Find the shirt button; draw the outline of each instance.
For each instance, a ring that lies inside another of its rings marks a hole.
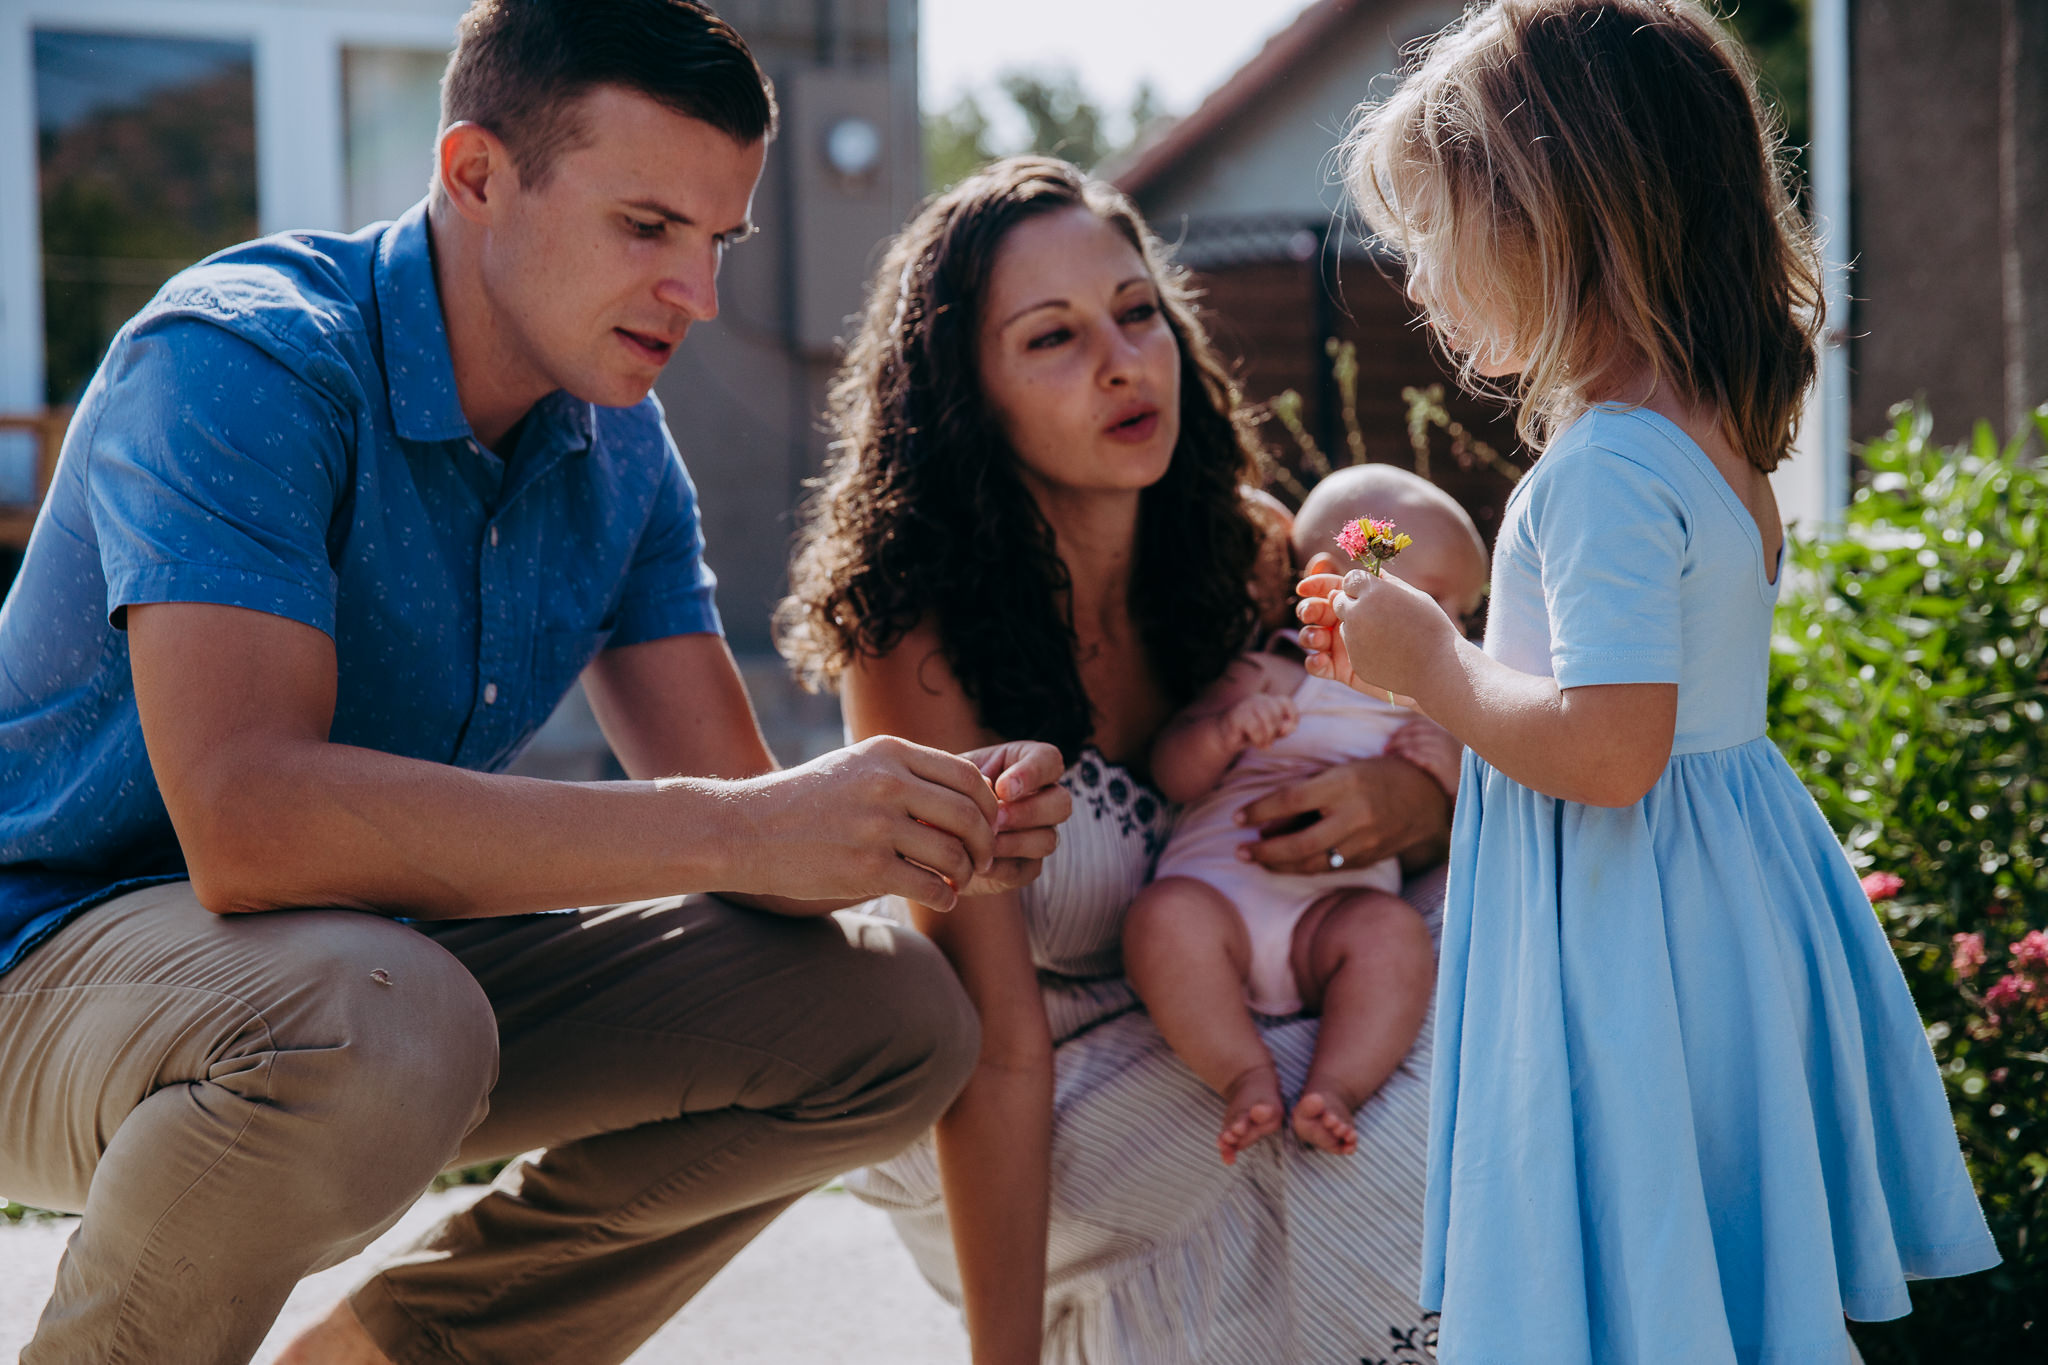
[[[492,547],[497,547],[499,543],[499,530],[495,525],[489,528],[489,542]]]
[[[498,695],[498,686],[493,682],[487,683],[483,691],[483,699],[486,705],[494,705]]]

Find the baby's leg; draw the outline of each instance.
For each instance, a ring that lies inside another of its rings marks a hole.
[[[1284,1111],[1276,1070],[1246,1007],[1244,992],[1250,957],[1249,936],[1236,910],[1218,890],[1190,878],[1168,876],[1149,884],[1130,907],[1122,934],[1126,973],[1168,1044],[1227,1104],[1218,1146],[1224,1164],[1234,1164],[1238,1153],[1255,1141],[1278,1130]]]
[[[1322,1015],[1317,1044],[1304,1090],[1292,1114],[1292,1128],[1301,1140],[1326,1151],[1347,1154],[1356,1148],[1355,1110],[1381,1086],[1412,1048],[1426,1013],[1435,976],[1432,943],[1419,912],[1398,897],[1372,889],[1326,898],[1305,915],[1295,930],[1292,959],[1307,1010]]]

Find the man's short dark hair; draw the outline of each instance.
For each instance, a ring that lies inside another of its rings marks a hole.
[[[698,0],[475,0],[458,25],[458,40],[442,84],[442,127],[469,120],[489,130],[506,144],[523,180],[534,186],[546,181],[558,156],[581,140],[575,101],[598,86],[617,86],[642,94],[685,116],[705,122],[745,145],[773,136],[778,116],[771,83],[736,30]]]

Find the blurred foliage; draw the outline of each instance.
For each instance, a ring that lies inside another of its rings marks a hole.
[[[1445,387],[1439,383],[1423,388],[1405,387],[1401,396],[1407,407],[1406,422],[1414,472],[1424,479],[1434,479],[1433,434],[1444,434],[1452,460],[1462,469],[1485,467],[1500,473],[1511,487],[1527,471],[1469,430],[1445,408]],[[1263,478],[1269,490],[1298,507],[1311,486],[1337,467],[1307,427],[1303,416],[1305,401],[1299,392],[1288,388],[1268,401],[1258,420],[1276,420],[1288,434],[1299,452],[1298,473],[1259,446]],[[1365,463],[1368,458],[1358,411],[1358,363],[1356,343],[1328,337],[1323,347],[1329,360],[1346,447],[1345,466]]]
[[[1070,68],[1010,71],[999,78],[995,92],[966,92],[947,108],[927,113],[923,121],[927,188],[935,192],[951,186],[997,156],[1028,153],[1060,157],[1088,170],[1123,150],[1165,115],[1156,91],[1148,82],[1139,84],[1130,107],[1120,119],[1093,99]],[[1023,141],[1003,138],[999,124],[1012,118],[1023,128]]]
[[[1804,171],[1804,150],[1811,144],[1809,34],[1811,0],[1730,0],[1724,16],[1728,24],[1742,40],[1759,67],[1760,83],[1766,101],[1778,111],[1786,141]]]
[[[0,1196],[0,1225],[11,1225],[26,1221],[35,1221],[66,1216],[38,1209],[7,1200],[4,1196]]]
[[[511,1163],[511,1159],[500,1159],[442,1172],[436,1176],[429,1188],[433,1191],[440,1191],[463,1186],[487,1185],[493,1182],[501,1171]]]
[[[1936,447],[1925,410],[1901,408],[1890,433],[1862,450],[1869,475],[1850,505],[1841,535],[1797,544],[1773,649],[1770,709],[1774,737],[1864,871],[1900,879],[1880,908],[1945,1077],[1965,1155],[2005,1262],[1986,1274],[1912,1284],[1915,1313],[1898,1323],[1854,1326],[1868,1365],[2048,1359],[2048,1005],[2048,961],[2028,965],[2028,931],[2048,927],[2048,577],[2048,472],[2024,453],[2024,434],[2002,447],[1987,426],[1966,447]],[[1957,956],[1958,936],[1982,952],[1983,964]],[[2048,406],[2034,420],[2048,437]]]

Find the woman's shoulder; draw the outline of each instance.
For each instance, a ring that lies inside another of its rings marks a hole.
[[[847,731],[854,740],[884,733],[956,752],[997,742],[1002,738],[987,731],[950,662],[937,623],[927,616],[912,626],[882,653],[856,653],[847,665],[840,686]]]

